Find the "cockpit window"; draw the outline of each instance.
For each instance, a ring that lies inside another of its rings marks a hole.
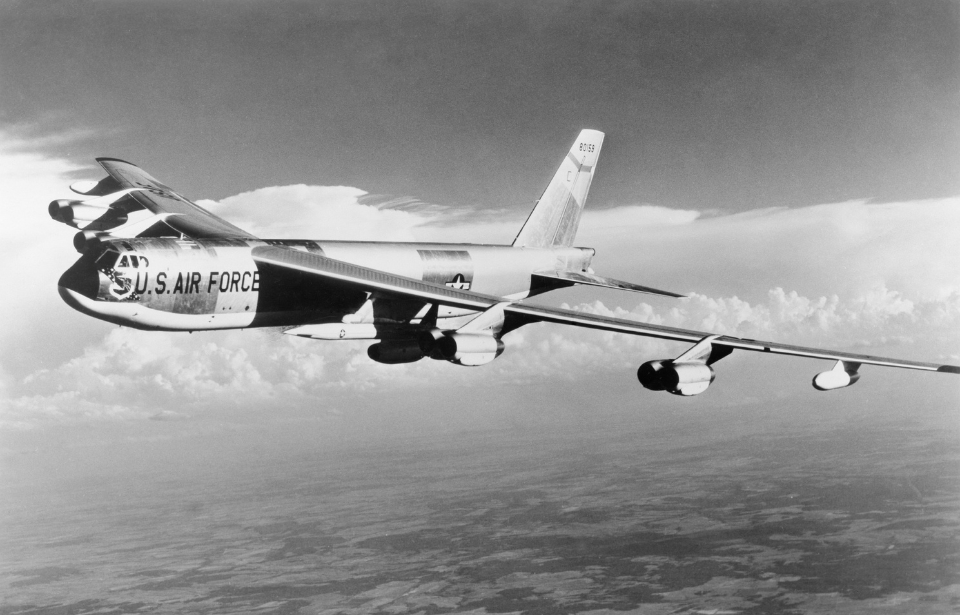
[[[98,268],[105,271],[110,269],[119,268],[132,268],[136,269],[148,267],[149,263],[147,257],[131,254],[122,254],[112,249],[106,249],[96,260],[96,264]]]
[[[97,268],[105,270],[110,269],[114,267],[120,255],[118,252],[111,250],[106,250],[97,258],[96,262]]]

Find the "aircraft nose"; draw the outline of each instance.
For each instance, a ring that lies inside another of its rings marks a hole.
[[[58,282],[61,295],[65,296],[65,290],[81,295],[90,299],[96,299],[99,286],[99,275],[92,260],[86,257],[83,257],[63,273]]]

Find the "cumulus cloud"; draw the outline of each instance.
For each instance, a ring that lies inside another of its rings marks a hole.
[[[368,193],[358,188],[343,186],[310,186],[300,185],[268,187],[226,198],[218,202],[203,201],[199,203],[258,236],[278,238],[335,238],[341,240],[367,240],[374,236],[382,241],[414,241],[412,229],[424,223],[426,219],[414,212],[387,207],[378,207],[366,204],[360,201]]]
[[[758,301],[769,288],[780,286],[807,295],[836,294],[842,298],[854,298],[880,286],[903,293],[907,298],[943,298],[960,289],[960,254],[954,247],[960,243],[960,198],[877,204],[860,201],[786,209],[766,209],[730,215],[717,215],[694,218],[688,223],[645,228],[640,225],[609,225],[600,231],[586,222],[578,240],[598,248],[597,267],[619,274],[637,276],[651,285],[674,284],[674,290],[720,295],[732,292]]]
[[[45,203],[64,195],[64,186],[87,169],[23,152],[23,146],[0,148],[0,172],[15,221],[3,227],[5,279],[17,279],[30,271],[42,300],[5,293],[0,378],[4,426],[27,427],[49,421],[131,418],[186,421],[210,408],[310,407],[327,414],[349,411],[351,398],[363,393],[387,399],[401,391],[450,390],[566,377],[572,366],[585,375],[679,353],[676,343],[549,325],[533,325],[509,334],[507,353],[491,365],[471,370],[429,360],[401,366],[382,366],[366,358],[366,343],[318,342],[262,331],[172,334],[113,328],[69,310],[56,295],[54,280],[76,258],[69,241],[73,231],[48,220]],[[960,242],[960,199],[881,204],[855,202],[722,215],[644,205],[586,211],[578,243],[598,248],[598,272],[692,294],[681,300],[649,299],[637,303],[637,295],[607,291],[567,291],[563,297],[602,297],[573,304],[578,309],[659,324],[809,345],[859,349],[918,359],[956,359],[960,345],[960,284],[955,246]],[[202,204],[257,234],[277,237],[510,243],[526,212],[468,212],[409,200],[375,197],[356,187],[296,185],[261,189]]]
[[[198,414],[209,408],[272,408],[309,405],[325,412],[341,412],[333,407],[343,396],[366,391],[388,396],[408,391],[483,390],[497,382],[524,383],[564,376],[572,369],[587,378],[614,368],[634,368],[646,359],[674,357],[683,346],[672,342],[542,324],[530,326],[507,335],[507,354],[489,366],[467,369],[427,359],[412,364],[385,367],[366,358],[366,342],[313,342],[268,331],[227,332],[193,335],[143,332],[117,328],[81,355],[51,370],[39,370],[25,379],[4,417],[7,426],[24,426],[33,421],[125,417],[171,420],[182,416],[165,414],[165,407]],[[879,353],[893,349],[905,357],[956,361],[960,313],[960,292],[942,300],[912,301],[882,287],[846,303],[835,296],[812,299],[775,287],[760,304],[733,297],[714,298],[695,294],[666,309],[642,302],[630,309],[595,301],[571,307],[590,313],[753,338],[844,348]],[[924,348],[928,355],[917,357],[916,346]]]
[[[264,188],[239,194],[218,201],[200,200],[199,204],[259,236],[275,238],[303,238],[353,241],[357,240],[443,242],[510,243],[524,219],[501,211],[475,211],[422,202],[413,198],[372,195],[359,188],[344,186],[317,186],[293,185]]]
[[[0,277],[4,280],[5,288],[0,297],[0,381],[22,375],[22,369],[36,366],[50,357],[57,361],[67,357],[63,352],[77,336],[72,327],[80,322],[58,298],[55,280],[78,256],[71,245],[75,230],[50,220],[46,207],[51,200],[71,196],[67,186],[84,173],[97,177],[92,170],[61,159],[48,157],[31,152],[31,143],[0,129],[0,192],[4,213],[4,222],[0,227]],[[91,336],[78,336],[85,343],[91,340]],[[69,139],[72,135],[62,135],[59,140]],[[79,351],[82,345],[69,350]]]

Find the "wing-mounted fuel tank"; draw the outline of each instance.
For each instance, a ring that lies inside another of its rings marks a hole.
[[[822,391],[833,390],[850,386],[858,381],[860,377],[858,371],[860,363],[839,360],[832,370],[822,372],[817,374],[813,379],[813,385],[815,389]]]
[[[640,366],[637,373],[638,379],[645,388],[656,391],[666,391],[672,394],[682,396],[693,396],[704,392],[714,380],[716,375],[711,365],[731,353],[733,348],[712,343],[719,336],[712,335],[704,338],[680,356],[672,360],[668,359],[649,361]]]

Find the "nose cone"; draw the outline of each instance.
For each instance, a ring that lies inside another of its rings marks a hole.
[[[99,287],[99,275],[92,259],[84,256],[62,274],[58,282],[59,292],[67,303],[73,305],[77,299],[76,295],[92,300],[96,298]]]

